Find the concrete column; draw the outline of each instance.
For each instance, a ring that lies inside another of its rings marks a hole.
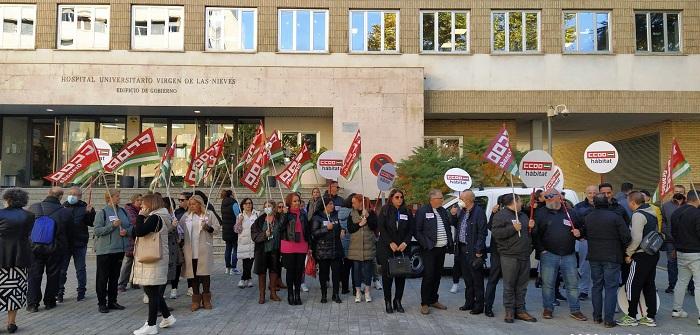
[[[136,115],[130,115],[126,117],[126,140],[127,142],[134,138],[141,132],[140,123],[140,116]],[[139,167],[132,167],[128,168],[124,171],[124,175],[130,176],[134,176],[135,180],[134,187],[138,187],[138,172]]]
[[[543,150],[543,120],[536,119],[531,121],[530,134],[530,150]]]

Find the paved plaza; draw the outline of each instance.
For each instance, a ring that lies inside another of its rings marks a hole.
[[[569,318],[566,301],[556,309],[554,320],[541,320],[533,324],[517,321],[510,325],[503,322],[500,283],[494,310],[496,317],[472,316],[457,309],[463,304],[463,288],[456,294],[449,293],[451,277],[443,277],[440,289],[440,300],[448,306],[448,311],[431,311],[430,315],[424,316],[419,313],[420,278],[407,281],[404,300],[405,314],[385,314],[382,291],[373,291],[373,302],[355,303],[351,296],[344,295],[342,304],[331,303],[321,304],[318,280],[308,280],[311,290],[302,294],[303,306],[289,306],[286,302],[286,291],[281,292],[282,302],[266,302],[263,306],[257,303],[257,287],[242,289],[236,287],[239,276],[228,276],[223,273],[223,265],[219,257],[212,283],[214,309],[209,311],[201,310],[194,313],[189,311],[189,298],[185,295],[186,283],[181,281],[179,299],[167,301],[178,321],[173,328],[161,330],[161,334],[356,334],[513,334],[523,335],[532,334],[699,334],[700,327],[695,324],[697,315],[690,296],[686,297],[685,305],[691,316],[687,319],[671,319],[670,314],[672,296],[663,292],[667,282],[665,271],[657,270],[657,284],[662,305],[657,320],[659,328],[638,327],[606,329],[590,321],[579,322]],[[66,287],[65,303],[50,311],[43,311],[43,305],[38,313],[31,314],[21,311],[18,317],[19,334],[129,334],[146,320],[147,306],[142,303],[142,291],[133,289],[119,295],[119,303],[127,307],[125,311],[112,311],[106,315],[98,313],[94,289],[95,267],[94,256],[88,259],[88,298],[82,302],[75,302],[75,278],[73,269],[69,269],[69,281]],[[529,310],[539,319],[542,311],[540,290],[535,288],[533,280],[528,291],[527,301]],[[583,312],[590,318],[592,307],[590,300],[582,303]],[[5,333],[4,326],[0,333]]]

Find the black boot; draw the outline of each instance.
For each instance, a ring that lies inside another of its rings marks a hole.
[[[296,305],[296,301],[293,293],[292,290],[288,290],[288,304],[291,305]]]
[[[494,314],[492,310],[492,307],[488,306],[485,307],[485,312],[484,312],[487,317],[494,317]]]
[[[302,305],[301,296],[300,298],[300,293],[301,289],[300,286],[296,286],[295,289],[294,295],[295,305]]]
[[[327,290],[326,288],[322,288],[321,291],[322,296],[320,302],[325,304],[326,303],[328,302],[327,297]]]
[[[390,314],[394,312],[392,306],[392,304],[390,300],[385,300],[385,303],[386,313]]]
[[[340,298],[338,293],[336,292],[334,293],[333,293],[332,297],[332,301],[334,301],[336,303],[342,303],[342,300]]]
[[[405,313],[404,307],[403,309],[401,302],[401,299],[394,299],[393,302],[393,309],[398,312],[401,313]]]

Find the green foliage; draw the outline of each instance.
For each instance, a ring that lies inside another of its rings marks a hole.
[[[443,193],[451,192],[444,182],[444,173],[451,168],[461,168],[469,173],[473,181],[472,188],[483,187],[505,186],[509,184],[509,176],[494,165],[486,161],[482,157],[489,144],[487,139],[467,139],[461,149],[463,153],[461,157],[452,150],[439,148],[432,146],[415,148],[412,155],[401,161],[397,165],[397,179],[394,187],[404,190],[407,204],[428,202],[428,191],[432,188],[442,189]],[[516,161],[520,161],[526,152],[513,150]]]

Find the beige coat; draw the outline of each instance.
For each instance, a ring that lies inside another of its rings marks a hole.
[[[143,264],[134,259],[132,271],[132,283],[139,285],[163,285],[167,283],[169,258],[168,232],[171,225],[171,217],[166,209],[163,208],[150,213],[149,216],[156,215],[160,217],[162,221],[162,227],[158,233],[160,237],[160,241],[161,259],[156,262]],[[140,239],[152,238],[152,233],[142,237],[136,237],[137,245]]]
[[[192,238],[187,227],[187,223],[195,214],[188,212],[182,217],[179,224],[185,232],[184,237],[184,245],[183,249],[185,258],[185,266],[184,277],[189,279],[194,278],[192,263],[193,245],[198,248],[198,258],[197,275],[203,276],[210,275],[213,268],[213,235],[221,229],[220,225],[215,215],[211,211],[207,211],[205,217],[209,224],[214,230],[213,234],[203,230],[200,231],[198,241],[192,241]]]

